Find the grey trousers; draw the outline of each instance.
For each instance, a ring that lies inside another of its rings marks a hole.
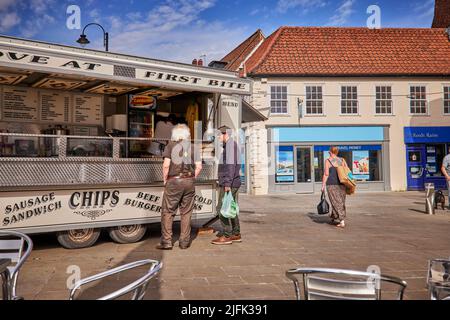
[[[191,219],[195,201],[195,193],[194,178],[184,178],[182,179],[169,179],[166,184],[164,192],[162,205],[161,228],[162,235],[161,240],[161,244],[172,244],[172,239],[173,233],[172,229],[173,225],[173,221],[177,211],[179,208],[181,221],[181,229],[179,243],[186,245],[190,243],[191,225]]]

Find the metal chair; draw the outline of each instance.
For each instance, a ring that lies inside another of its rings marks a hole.
[[[5,259],[10,259],[12,264],[12,265],[8,267],[8,272],[7,282],[8,292],[3,293],[6,297],[4,295],[3,299],[8,300],[20,300],[24,298],[17,296],[17,286],[19,271],[31,253],[33,246],[32,240],[26,235],[19,232],[11,231],[0,231],[0,258]]]
[[[450,298],[450,260],[444,259],[433,259],[428,262],[427,284],[431,300],[443,300],[445,297]]]
[[[97,299],[98,300],[114,300],[127,294],[133,292],[131,300],[142,300],[144,297],[150,280],[158,274],[162,268],[162,262],[147,259],[130,263],[80,280],[76,282],[74,286],[71,290],[69,300],[76,300],[76,292],[84,285],[96,281],[133,269],[147,265],[151,265],[145,275],[126,286],[118,290]]]
[[[286,272],[286,276],[294,282],[296,297],[297,300],[302,300],[300,286],[298,277],[301,276],[303,281],[303,295],[305,300],[381,300],[381,283],[384,282],[392,283],[398,286],[397,299],[402,301],[405,288],[407,287],[407,283],[399,278],[374,273],[340,269],[320,268],[298,268],[296,269],[291,269]]]

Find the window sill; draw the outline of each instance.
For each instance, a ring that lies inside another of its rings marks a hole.
[[[394,117],[397,115],[390,113],[392,114],[385,113],[387,114],[374,114],[374,116],[379,117]]]
[[[269,118],[272,117],[291,117],[293,116],[287,113],[274,113],[276,114],[271,114],[270,113]]]
[[[324,114],[304,114],[303,117],[313,118],[314,117],[325,117],[328,115]]]
[[[339,114],[339,116],[346,117],[361,117],[361,115],[359,114]]]

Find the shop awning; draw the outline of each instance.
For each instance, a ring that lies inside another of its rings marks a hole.
[[[244,100],[243,99],[242,110],[242,123],[256,122],[263,121],[267,120],[268,118],[266,117],[260,112],[256,109],[250,104]]]
[[[46,75],[51,75],[50,79],[38,78],[40,86],[44,81],[46,88],[73,88],[92,93],[122,93],[137,89],[159,88],[189,92],[205,92],[226,94],[251,95],[252,80],[240,77],[238,73],[206,67],[121,54],[92,50],[3,36],[0,36],[0,72],[4,72],[2,84],[6,84],[5,81],[16,84],[21,83],[30,77],[30,73]]]

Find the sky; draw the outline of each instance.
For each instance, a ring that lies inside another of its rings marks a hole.
[[[258,29],[262,30],[267,37],[280,26],[348,26],[366,27],[369,16],[367,10],[370,5],[376,5],[380,7],[381,27],[409,27],[427,28],[431,26],[434,10],[434,0],[266,0],[117,0],[0,0],[0,34],[5,35],[75,46],[80,46],[75,42],[83,30],[74,28],[79,23],[81,28],[90,22],[100,23],[110,35],[110,51],[153,58],[190,63],[195,58],[203,57],[205,61],[219,60]],[[100,28],[91,25],[85,32],[91,43],[86,47],[103,50],[102,33]],[[76,5],[80,10],[79,19],[73,19],[73,10],[68,15],[67,10],[70,5]]]

